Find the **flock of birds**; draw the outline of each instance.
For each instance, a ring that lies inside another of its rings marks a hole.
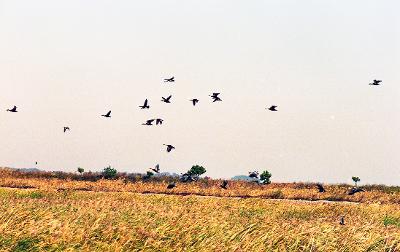
[[[156,118],[154,119],[150,119],[141,125],[151,126],[155,121],[155,125],[162,125],[164,120],[160,118]],[[219,102],[223,100],[220,97],[220,93],[212,93],[210,96],[213,102]],[[150,109],[150,107],[148,99],[145,99],[144,104],[139,106],[140,109]],[[382,84],[382,80],[375,79],[368,85],[378,86]],[[167,97],[161,97],[162,99],[161,101],[165,103],[171,103],[172,94]],[[252,178],[258,179],[259,175],[260,174],[256,171],[252,172],[249,172],[249,177]],[[175,149],[174,145],[168,144],[162,144],[165,146],[168,153]],[[165,78],[163,82],[171,83],[175,82],[175,76],[170,78]],[[160,173],[160,167],[158,163],[154,168],[149,169],[156,173]],[[224,180],[220,186],[220,187],[224,189],[228,189],[228,181]],[[278,111],[277,109],[277,105],[270,105],[272,106],[265,108],[274,112]],[[193,106],[196,106],[197,102],[198,104],[200,99],[194,98],[188,101],[191,101]],[[12,106],[14,107],[6,111],[14,113],[18,112],[17,106]],[[100,116],[107,118],[111,118],[112,111],[109,111],[105,114]],[[319,192],[325,192],[325,190],[321,184],[317,184],[317,189],[318,187]],[[167,189],[171,189],[176,186],[175,182],[168,184]],[[362,191],[360,188],[356,188],[351,191],[351,194]],[[67,126],[66,125],[63,129],[64,134],[71,129]],[[342,217],[340,221],[340,225],[344,225],[344,217]]]

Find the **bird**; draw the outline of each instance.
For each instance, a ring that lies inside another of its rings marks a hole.
[[[35,164],[36,165],[39,163],[36,161]]]
[[[273,105],[268,108],[267,109],[271,111],[277,111],[276,107],[277,109],[277,106],[275,105]]]
[[[148,104],[148,99],[145,99],[144,103],[142,106],[138,106],[142,109],[149,109],[150,107]]]
[[[107,118],[111,118],[111,112],[110,110],[107,114],[103,115],[100,115]]]
[[[189,100],[192,101],[193,106],[194,106],[200,101],[197,99],[193,99]]]
[[[172,78],[168,78],[164,79],[164,82],[175,82],[175,81],[174,77],[170,77]]]
[[[170,100],[172,96],[171,94],[170,96],[166,97],[168,98],[162,97],[162,100],[160,100],[166,103],[171,103]]]
[[[156,120],[156,125],[162,125],[162,124],[164,120],[160,118],[159,118],[157,119]]]
[[[369,85],[381,85],[379,84],[383,81],[382,80],[378,80],[374,79],[372,83],[369,83]]]
[[[223,101],[220,99],[221,98],[217,96],[221,93],[212,93],[214,94],[210,95],[213,100],[213,102],[219,101]]]
[[[175,186],[176,188],[176,186],[175,182],[171,182],[173,183],[169,183],[167,187],[167,189],[173,189]]]
[[[249,172],[249,177],[252,178],[258,178],[259,172],[257,171],[252,171],[254,172]]]
[[[150,119],[146,121],[146,123],[141,124],[143,125],[154,125],[152,124],[155,119]]]
[[[70,128],[68,127],[64,127],[64,133],[68,130],[69,132]]]
[[[325,190],[322,184],[318,184],[316,185],[320,193],[326,192],[325,191]]]
[[[175,150],[175,147],[171,145],[167,144],[162,144],[168,147],[167,148],[166,151],[169,152],[171,152],[174,148]]]
[[[227,179],[226,181],[225,179],[220,186],[221,188],[226,189],[227,189],[228,183]]]
[[[151,168],[149,169],[155,172],[158,173],[160,172],[160,168],[158,163],[155,167],[156,168]]]
[[[344,221],[344,217],[342,216],[340,219],[340,225],[345,225]]]
[[[11,109],[7,109],[7,111],[12,112],[19,112],[17,110],[17,106],[15,106]]]
[[[356,187],[358,188],[354,187],[348,192],[348,195],[353,195],[359,192],[363,192],[365,191],[361,188],[360,188]]]

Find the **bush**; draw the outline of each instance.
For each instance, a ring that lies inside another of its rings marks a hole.
[[[109,166],[105,168],[104,169],[102,173],[103,177],[106,179],[114,179],[117,175],[117,171],[116,169],[111,167],[112,166]]]
[[[360,180],[360,178],[358,177],[353,176],[352,179],[355,183],[356,188],[357,186],[357,182],[361,181]]]
[[[147,180],[151,178],[153,175],[154,177],[154,173],[149,171],[147,171],[147,174],[143,176],[143,180]]]
[[[198,165],[194,165],[187,173],[189,175],[195,175],[199,176],[205,173],[206,171],[207,170],[203,167]]]
[[[269,171],[266,170],[262,172],[260,176],[260,179],[263,184],[269,184],[271,183],[270,179],[272,175]]]
[[[84,169],[80,167],[78,167],[77,170],[80,174],[84,173]]]

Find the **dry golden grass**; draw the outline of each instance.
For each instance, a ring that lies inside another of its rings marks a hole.
[[[254,198],[247,199],[211,197],[164,195],[147,195],[125,192],[44,191],[32,189],[20,189],[0,188],[0,251],[25,251],[29,249],[33,251],[170,251],[400,251],[400,207],[395,205],[340,203],[277,201]],[[339,225],[339,216],[345,216],[346,226]]]
[[[331,185],[326,187],[327,193],[318,193],[314,185],[298,183],[274,184],[263,186],[242,182],[230,182],[228,190],[220,189],[218,179],[188,184],[178,184],[177,188],[167,191],[165,182],[147,182],[127,183],[122,180],[101,180],[94,182],[53,179],[27,178],[15,178],[9,173],[0,170],[0,251],[161,251],[400,251],[400,206],[394,203],[400,202],[399,193],[396,188],[371,187],[365,192],[351,196],[347,195],[348,185]],[[340,216],[345,216],[346,226],[339,225]],[[334,202],[334,200],[351,202]],[[330,202],[314,200],[330,200]],[[299,201],[300,199],[313,201]]]

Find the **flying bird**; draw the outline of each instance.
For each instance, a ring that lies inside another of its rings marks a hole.
[[[170,98],[171,100],[172,95],[168,96],[167,98],[163,97],[162,98],[161,102],[162,101],[166,103],[171,103]]]
[[[160,172],[160,168],[158,163],[155,167],[156,168],[151,168],[149,169],[155,172],[158,173]]]
[[[164,82],[175,82],[175,81],[174,77],[170,77],[172,78],[168,78],[164,79]]]
[[[340,225],[345,225],[344,221],[344,217],[341,217],[340,220]]]
[[[110,110],[107,114],[103,115],[100,115],[107,118],[111,118],[111,112]]]
[[[164,120],[159,118],[157,119],[156,120],[156,125],[162,125],[162,124]]]
[[[372,83],[369,83],[369,85],[381,85],[379,84],[383,81],[382,80],[378,80],[374,79]]]
[[[68,127],[64,127],[64,133],[68,130],[69,132],[70,128]]]
[[[189,100],[192,101],[193,106],[194,106],[200,101],[197,99],[193,99]]]
[[[228,184],[228,181],[226,180],[224,180],[220,186],[220,187],[224,189],[229,189],[227,188]]]
[[[142,109],[149,109],[150,107],[148,104],[148,99],[145,99],[144,103],[142,106],[138,106]]]
[[[326,192],[325,191],[325,190],[322,184],[318,184],[316,185],[320,193]]]
[[[176,188],[176,186],[175,182],[171,182],[173,183],[169,183],[167,187],[167,189],[173,189],[175,186]]]
[[[275,105],[273,105],[268,108],[267,109],[271,111],[277,111],[276,107],[277,109],[277,106]]]
[[[258,178],[259,172],[257,171],[252,171],[254,172],[249,172],[249,177],[252,178]]]
[[[154,125],[152,124],[155,119],[150,119],[146,121],[146,123],[141,124],[143,125]]]
[[[171,152],[174,148],[175,150],[175,147],[171,145],[167,144],[162,144],[168,147],[167,148],[166,151],[169,152]]]
[[[7,111],[12,112],[19,112],[17,110],[17,106],[15,106],[11,109],[7,109]]]
[[[221,93],[212,93],[214,94],[210,95],[213,100],[213,102],[219,101],[223,101],[220,99],[221,98],[217,96]]]

